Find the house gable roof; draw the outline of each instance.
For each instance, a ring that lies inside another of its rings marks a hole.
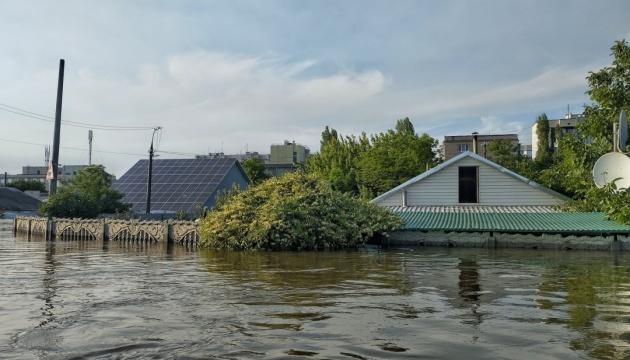
[[[0,210],[15,211],[33,211],[37,210],[40,204],[40,201],[29,195],[15,188],[9,187],[0,187]]]
[[[223,186],[227,186],[224,181],[231,170],[236,169],[245,183],[250,183],[244,170],[237,160],[230,158],[211,159],[203,158],[201,159],[157,159],[153,161],[151,207],[152,211],[175,212],[180,210],[191,211],[204,206],[217,191]],[[146,207],[146,201],[148,160],[144,159],[138,162],[113,184],[113,188],[124,194],[123,202],[131,204],[133,212],[142,212]]]
[[[474,159],[504,174],[514,178],[540,191],[542,191],[565,201],[570,199],[568,197],[535,182],[512,171],[477,154],[467,151],[466,151],[415,177],[372,199],[371,202],[376,202],[396,192],[421,181],[426,178],[452,165],[462,159],[469,157]]]

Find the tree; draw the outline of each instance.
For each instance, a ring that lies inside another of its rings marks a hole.
[[[257,157],[252,157],[242,161],[241,164],[245,172],[249,179],[253,184],[257,184],[265,180],[269,177],[265,172],[265,166],[264,162],[261,158]]]
[[[585,106],[584,112],[586,119],[580,126],[580,133],[600,146],[612,147],[612,133],[613,123],[617,122],[620,110],[630,110],[630,47],[625,39],[615,42],[611,48],[612,64],[594,72],[589,72],[587,79],[589,88],[587,92],[593,103]]]
[[[585,120],[578,125],[578,136],[562,136],[558,142],[558,148],[550,163],[540,169],[538,180],[544,184],[571,196],[574,200],[568,205],[568,209],[583,211],[603,211],[612,219],[630,224],[630,207],[628,203],[630,193],[626,190],[617,190],[610,186],[600,189],[595,186],[592,177],[592,169],[595,162],[601,155],[612,150],[612,129],[622,109],[630,110],[630,48],[625,40],[615,42],[612,48],[612,65],[588,74],[587,79],[589,88],[587,92],[593,102],[584,108]]]
[[[371,198],[396,186],[425,171],[436,164],[436,149],[438,142],[427,134],[417,135],[410,120],[406,118],[397,121],[396,129],[372,136],[371,141],[371,147],[361,154],[356,164],[357,170],[357,183],[364,198]]]
[[[328,181],[331,185],[333,189],[346,193],[357,195],[359,191],[356,172],[357,166],[357,159],[371,146],[365,132],[358,138],[351,136],[344,137],[338,134],[336,130],[326,127],[322,134],[319,153],[311,155],[307,161],[306,167],[306,171]]]
[[[320,152],[311,156],[306,167],[307,172],[321,177],[329,182],[335,190],[356,195],[360,195],[364,198],[370,198],[395,186],[407,180],[437,163],[437,141],[426,134],[420,136],[416,134],[414,127],[409,118],[397,120],[395,129],[368,137],[364,132],[359,136],[341,136],[333,129],[326,127],[322,135]]]
[[[45,192],[47,187],[41,181],[35,180],[19,179],[7,184],[8,187],[16,188],[22,191],[27,191],[29,190]]]
[[[531,178],[535,176],[535,169],[532,160],[524,156],[520,152],[520,145],[504,139],[493,140],[488,143],[487,148],[489,154],[488,158],[502,166],[518,173],[526,177]]]
[[[232,194],[205,217],[200,224],[200,245],[212,248],[241,250],[252,249],[289,250],[356,247],[361,245],[374,236],[386,233],[400,226],[400,219],[392,213],[373,204],[333,190],[329,184],[315,176],[299,171],[295,173],[288,173]]]
[[[41,203],[40,210],[41,215],[52,217],[79,218],[96,218],[99,214],[98,205],[92,199],[87,197],[82,194],[67,187],[63,187],[54,195],[49,197],[48,201]]]
[[[539,115],[537,119],[537,125],[536,132],[538,139],[537,147],[538,147],[535,159],[539,164],[548,164],[551,159],[551,149],[549,141],[550,135],[550,128],[548,119],[546,114],[544,113]]]
[[[100,165],[91,165],[79,171],[74,179],[62,188],[54,195],[49,198],[47,202],[43,203],[40,208],[40,213],[47,216],[66,217],[77,217],[92,218],[97,216],[102,213],[119,213],[128,211],[129,205],[121,202],[123,194],[111,188],[113,177],[105,171],[104,167]]]

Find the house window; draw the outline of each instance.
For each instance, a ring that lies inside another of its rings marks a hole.
[[[478,203],[478,167],[472,166],[467,166],[463,167],[459,167],[459,203]]]
[[[468,144],[458,144],[458,152],[460,153],[468,151]]]

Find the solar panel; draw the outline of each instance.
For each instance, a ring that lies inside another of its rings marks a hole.
[[[236,159],[225,158],[221,159],[154,159],[153,164],[151,210],[173,211],[173,212],[181,210],[189,212],[204,206],[212,194],[216,191],[225,175],[236,165]],[[113,184],[114,188],[124,194],[123,201],[132,205],[132,212],[144,212],[146,208],[146,195],[148,171],[148,160],[140,160],[129,170]]]

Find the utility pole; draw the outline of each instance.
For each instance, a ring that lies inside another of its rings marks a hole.
[[[60,59],[59,66],[58,86],[57,91],[56,108],[54,128],[52,159],[49,171],[53,171],[50,175],[50,195],[54,195],[56,191],[57,187],[58,174],[59,156],[60,138],[61,116],[62,106],[63,90],[65,59]]]
[[[149,156],[148,175],[147,184],[146,207],[146,214],[150,214],[151,210],[151,199],[152,177],[152,169],[154,153],[154,139],[155,133],[161,129],[161,127],[155,127],[153,131],[151,143],[149,150]]]
[[[93,131],[91,130],[88,131],[89,149],[89,154],[88,165],[92,165],[92,149],[93,135]]]

